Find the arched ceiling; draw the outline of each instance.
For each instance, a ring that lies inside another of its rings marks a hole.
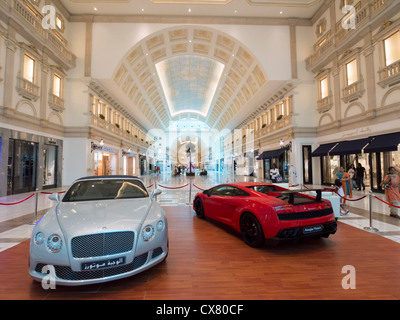
[[[125,56],[119,64],[112,79],[131,102],[133,108],[132,113],[141,112],[155,128],[168,128],[170,121],[195,119],[204,121],[210,128],[215,128],[219,130],[225,128],[236,114],[244,109],[248,103],[260,90],[267,83],[267,76],[256,58],[248,49],[235,39],[228,35],[217,30],[200,26],[179,26],[162,30],[153,34],[136,44]]]

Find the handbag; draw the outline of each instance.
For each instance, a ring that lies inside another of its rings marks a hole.
[[[388,182],[383,185],[383,188],[386,189],[390,189],[391,185],[391,178],[389,178]]]

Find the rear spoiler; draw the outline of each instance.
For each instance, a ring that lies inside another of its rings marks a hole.
[[[322,201],[322,192],[325,191],[331,191],[324,188],[325,189],[318,188],[320,189],[315,188],[317,189],[306,189],[288,190],[283,190],[281,191],[277,190],[273,191],[273,193],[288,194],[289,196],[289,203],[292,204],[294,203],[294,195],[297,193],[313,191],[316,192],[316,201]]]

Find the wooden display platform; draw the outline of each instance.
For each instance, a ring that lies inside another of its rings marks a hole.
[[[258,249],[249,248],[238,234],[215,222],[197,219],[191,207],[164,207],[169,220],[170,253],[165,262],[143,273],[129,278],[103,284],[77,287],[67,287],[59,286],[55,289],[43,290],[40,283],[32,281],[28,273],[29,240],[0,253],[0,299],[118,299],[163,300],[225,300],[307,299],[400,299],[400,284],[398,272],[400,268],[400,244],[371,233],[338,222],[338,232],[327,239],[311,239]],[[356,273],[356,289],[342,289],[342,279],[347,275],[342,272],[342,268],[347,265],[354,266]]]

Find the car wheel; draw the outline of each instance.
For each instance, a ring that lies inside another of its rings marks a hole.
[[[195,203],[195,211],[198,218],[205,219],[204,207],[202,202],[200,198],[196,198]]]
[[[240,228],[242,235],[243,239],[247,245],[254,247],[259,247],[264,244],[265,238],[264,240],[264,235],[260,224],[255,216],[249,213],[244,213],[240,221]]]

